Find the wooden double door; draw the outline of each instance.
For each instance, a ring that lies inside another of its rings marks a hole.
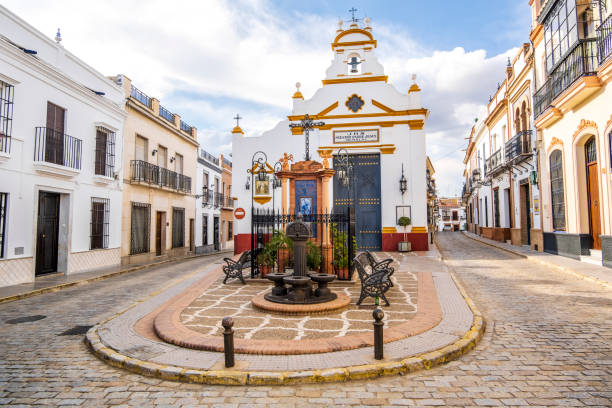
[[[593,249],[601,249],[601,228],[600,211],[599,194],[598,171],[598,166],[596,144],[595,138],[591,137],[585,145],[585,154],[587,186],[589,225],[590,233],[592,240],[592,245]]]

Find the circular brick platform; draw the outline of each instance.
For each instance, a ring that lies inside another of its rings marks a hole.
[[[351,300],[349,296],[341,293],[336,293],[337,297],[335,300],[327,302],[315,304],[284,304],[267,301],[264,297],[266,294],[262,293],[253,298],[251,302],[254,307],[269,312],[290,315],[304,315],[323,314],[338,311],[349,306]]]

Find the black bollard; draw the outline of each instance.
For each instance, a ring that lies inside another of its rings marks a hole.
[[[233,367],[235,363],[234,360],[234,345],[233,336],[234,332],[232,327],[234,323],[232,317],[225,317],[222,321],[222,325],[225,329],[223,333],[224,337],[224,343],[225,365],[226,368]]]
[[[378,306],[373,312],[373,316],[375,320],[374,324],[374,358],[378,360],[383,360],[383,326],[384,324],[382,320],[384,316],[383,310]]]

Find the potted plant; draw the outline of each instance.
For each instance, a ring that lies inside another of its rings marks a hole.
[[[404,230],[403,239],[403,241],[398,242],[398,251],[401,252],[406,252],[411,251],[411,242],[407,241],[406,238],[406,228],[411,224],[411,220],[409,217],[403,216],[398,219],[398,225],[402,226]]]
[[[269,273],[273,272],[274,262],[274,256],[271,250],[271,248],[267,243],[263,249],[260,253],[257,258],[258,266],[262,278],[264,277]]]
[[[307,258],[306,256],[307,266],[309,271],[319,271],[322,260],[322,256],[320,248],[315,243],[311,241],[306,241],[307,253]]]
[[[270,240],[269,244],[271,247],[271,251],[275,252],[275,257],[277,262],[278,268],[278,272],[280,273],[284,272],[285,268],[289,266],[292,262],[292,241],[287,237],[283,231],[279,230],[275,230],[271,240]]]
[[[330,227],[330,235],[333,246],[333,264],[335,272],[339,279],[349,279],[349,254],[347,237],[348,237],[347,233],[338,229],[336,223],[332,223]],[[356,248],[356,241],[354,236],[352,237],[353,243],[353,248]]]

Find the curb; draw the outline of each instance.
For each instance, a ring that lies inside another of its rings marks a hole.
[[[432,368],[452,361],[467,353],[476,346],[484,334],[486,323],[482,315],[451,272],[452,279],[474,315],[470,329],[459,339],[453,343],[442,348],[399,360],[363,365],[307,371],[262,371],[222,370],[201,370],[169,365],[164,365],[128,357],[104,345],[101,341],[97,331],[101,323],[93,327],[87,332],[84,341],[93,354],[106,363],[114,367],[124,369],[145,376],[167,380],[190,383],[217,385],[284,385],[341,382],[368,379],[385,376],[402,375]]]
[[[0,304],[6,303],[39,295],[47,293],[56,292],[68,288],[102,280],[141,270],[150,267],[161,265],[168,263],[194,259],[195,258],[204,257],[226,253],[230,253],[232,251],[221,251],[210,254],[206,254],[194,255],[177,259],[168,259],[158,262],[133,267],[90,278],[69,282],[59,284],[45,288],[41,288],[9,296],[0,299]]]
[[[612,288],[612,283],[600,279],[592,276],[586,275],[569,268],[560,266],[556,264],[535,258],[532,256],[515,251],[509,248],[502,247],[471,236],[462,231],[462,234],[466,237],[472,240],[509,253],[540,264],[546,266],[562,271],[580,279],[592,282],[603,286],[607,288]]]

